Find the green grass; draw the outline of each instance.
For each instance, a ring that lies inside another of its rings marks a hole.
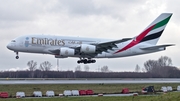
[[[24,98],[20,99],[12,98],[4,99],[0,99],[0,101],[180,101],[180,92],[169,92],[171,93],[164,94],[157,96],[136,96],[132,97],[134,96],[124,97],[71,97],[55,98]]]
[[[9,93],[9,95],[14,96],[15,96],[16,92],[21,91],[25,92],[26,96],[31,96],[34,90],[35,91],[42,91],[43,95],[45,95],[46,91],[49,90],[53,90],[55,93],[57,95],[61,93],[63,93],[64,90],[84,90],[91,89],[95,92],[93,93],[120,93],[123,88],[129,88],[130,92],[141,92],[142,88],[145,87],[150,86],[150,85],[154,86],[156,91],[159,90],[160,90],[161,86],[172,86],[174,90],[179,84],[174,83],[170,84],[166,83],[164,84],[106,84],[102,85],[96,84],[44,84],[39,84],[31,85],[33,84],[23,85],[0,85],[0,91],[5,91]]]

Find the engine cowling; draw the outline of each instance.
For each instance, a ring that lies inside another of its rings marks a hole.
[[[70,48],[60,48],[60,52],[59,55],[62,56],[71,56],[75,54],[75,50]]]
[[[81,48],[80,51],[84,53],[95,53],[96,51],[96,46],[92,45],[85,44],[81,44]]]

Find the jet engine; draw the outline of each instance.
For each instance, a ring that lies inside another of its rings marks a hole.
[[[73,56],[75,54],[75,50],[70,48],[60,48],[60,52],[59,55],[62,56]]]
[[[85,44],[81,44],[81,47],[80,52],[87,53],[95,53],[96,51],[96,46],[92,45]]]

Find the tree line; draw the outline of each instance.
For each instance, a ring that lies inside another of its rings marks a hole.
[[[180,70],[176,67],[172,65],[172,59],[166,56],[161,56],[159,59],[155,60],[148,60],[145,62],[144,63],[144,68],[141,69],[139,65],[136,65],[135,70],[136,71],[130,72],[114,72],[110,70],[109,70],[108,66],[104,66],[100,68],[98,72],[95,72],[89,71],[89,66],[87,65],[84,66],[84,72],[79,65],[76,68],[75,66],[75,71],[55,71],[51,70],[52,65],[50,62],[46,61],[40,64],[38,68],[37,63],[32,60],[27,63],[28,68],[27,70],[19,71],[1,71],[0,74],[0,78],[179,78],[180,76]]]
[[[169,71],[172,73],[168,73],[167,76],[165,76],[166,72],[164,75],[160,75],[155,73],[145,72],[94,72],[78,71],[74,71],[76,72],[70,71],[43,71],[35,70],[32,77],[31,72],[32,71],[8,71],[0,72],[0,78],[178,78],[180,77],[180,71],[173,71],[175,70]],[[166,68],[170,68],[172,67],[168,67]]]

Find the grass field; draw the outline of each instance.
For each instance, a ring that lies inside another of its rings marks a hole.
[[[48,84],[45,85],[41,84],[31,85],[33,84],[25,85],[0,85],[0,91],[4,91],[8,92],[11,97],[14,97],[16,93],[16,92],[21,91],[25,92],[26,96],[32,96],[33,91],[42,91],[43,95],[45,95],[46,91],[49,90],[53,90],[55,93],[57,95],[61,93],[63,93],[64,90],[83,90],[92,89],[96,94],[101,93],[120,93],[123,88],[129,88],[130,92],[141,92],[142,88],[145,87],[150,86],[154,86],[156,91],[160,90],[161,86],[172,86],[174,90],[176,89],[179,84],[174,83],[170,84],[166,83],[164,84],[106,84],[102,85],[98,84],[50,84],[52,85]]]
[[[0,99],[2,101],[180,101],[180,92],[170,92],[166,94],[162,94],[158,96],[137,96],[121,97],[72,97],[56,98],[24,98],[20,99],[12,98],[4,99]]]

